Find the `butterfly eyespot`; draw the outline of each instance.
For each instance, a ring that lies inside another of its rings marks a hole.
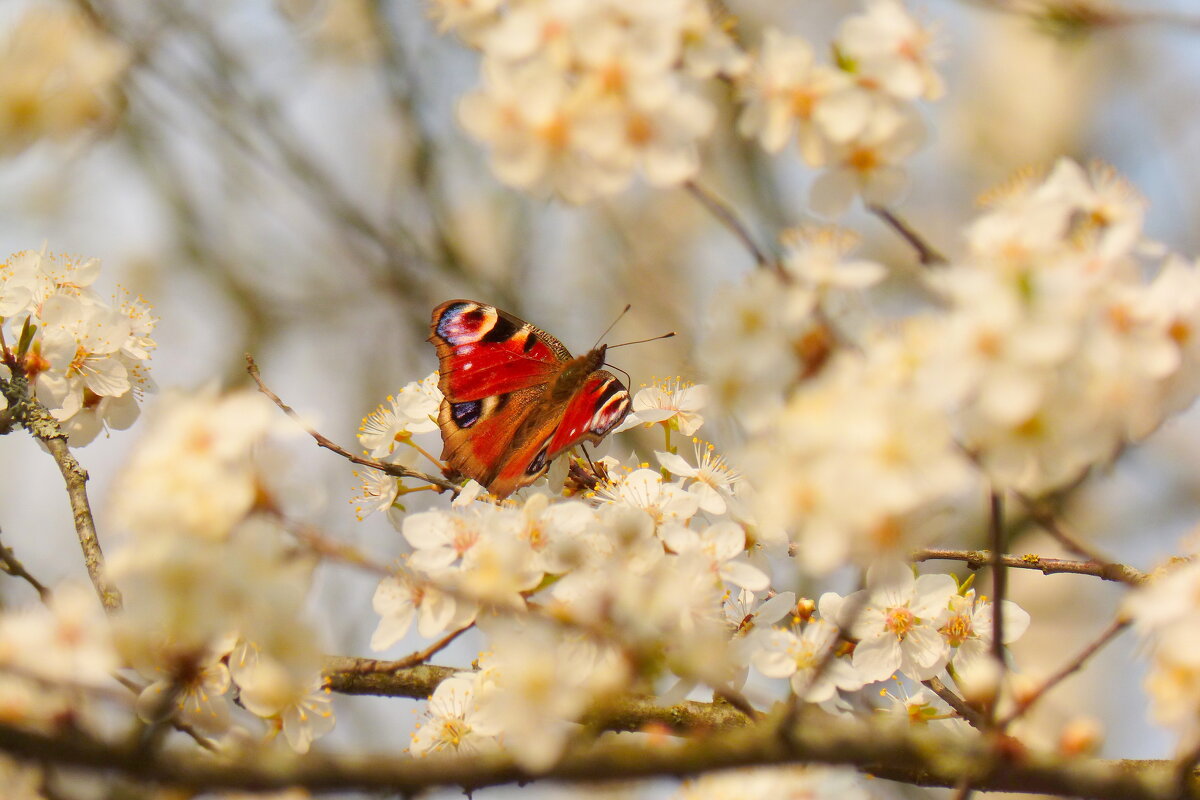
[[[525,472],[526,475],[534,475],[542,471],[546,465],[548,450],[548,442],[538,453],[536,457],[531,461]]]
[[[477,400],[450,404],[452,418],[455,424],[461,429],[469,428],[480,419],[482,412],[482,402]]]
[[[436,324],[436,334],[452,345],[471,344],[485,339],[501,320],[496,309],[472,303],[463,302],[450,305],[442,313]]]

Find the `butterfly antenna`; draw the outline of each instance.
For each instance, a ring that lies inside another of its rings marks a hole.
[[[632,378],[630,374],[625,370],[614,364],[607,364],[607,362],[605,366],[610,367],[619,371],[623,373],[627,380],[627,385],[632,383]]]
[[[677,335],[677,333],[673,331],[661,335],[641,340],[631,341],[608,346],[609,350],[624,346],[655,341],[662,339],[671,338]]]
[[[604,338],[615,326],[625,314],[631,310],[631,304],[627,304],[624,308],[598,338],[592,348],[595,349]]]

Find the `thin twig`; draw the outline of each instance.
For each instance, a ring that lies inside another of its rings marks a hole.
[[[293,523],[285,519],[281,519],[286,529],[294,536],[310,551],[317,556],[360,568],[378,575],[391,575],[394,571],[374,560],[357,548],[323,534],[315,528],[309,525]]]
[[[1025,505],[1031,517],[1048,533],[1066,548],[1075,554],[1106,567],[1112,565],[1111,560],[1104,557],[1084,542],[1074,532],[1070,531],[1066,523],[1037,500],[1019,492],[1014,492],[1015,496]]]
[[[24,580],[34,588],[42,602],[48,604],[52,597],[52,591],[26,570],[21,561],[16,558],[12,550],[0,543],[0,569],[10,575]]]
[[[1100,563],[1093,561],[1080,561],[1045,557],[1034,554],[1013,555],[1004,553],[999,560],[1005,567],[1040,571],[1044,574],[1073,574],[1097,577],[1103,580],[1135,585],[1145,582],[1147,575],[1134,567],[1118,563]],[[933,560],[963,561],[972,571],[994,564],[994,556],[990,550],[967,550],[926,548],[912,553],[909,557],[914,562]]]
[[[870,206],[870,211],[879,217],[897,232],[916,252],[920,263],[925,266],[934,266],[946,264],[948,260],[904,220],[890,210],[881,206]]]
[[[684,185],[685,189],[738,239],[746,247],[759,267],[773,267],[778,270],[779,266],[756,244],[748,229],[728,205],[693,180],[688,180]]]
[[[1001,557],[1005,550],[1004,503],[1000,490],[992,489],[989,496],[989,535],[992,551],[991,567],[993,582],[992,653],[1001,670],[1005,669],[1003,603],[1007,593],[1007,571]]]
[[[929,689],[952,708],[960,717],[973,727],[985,731],[989,726],[988,720],[975,709],[968,705],[965,700],[947,687],[940,679],[935,677],[921,683]]]
[[[199,746],[214,753],[219,752],[219,747],[211,740],[197,731],[193,726],[180,721],[176,718],[172,720],[172,726],[177,730],[191,737]],[[112,676],[117,682],[136,695],[140,695],[145,687],[119,673],[113,673]]]
[[[265,385],[261,377],[258,367],[251,355],[246,354],[247,370],[261,392],[274,402],[285,414],[302,425],[308,434],[315,440],[318,445],[331,451],[354,463],[379,470],[387,474],[402,478],[407,477],[423,481],[440,487],[451,492],[457,497],[462,488],[443,478],[433,476],[396,464],[392,464],[354,455],[315,430],[303,424],[298,414]]]
[[[390,661],[384,661],[364,660],[354,669],[361,674],[371,674],[392,673],[425,664],[432,656],[444,649],[456,639],[474,626],[474,622],[446,635],[423,650],[417,651],[401,659]]]
[[[1089,658],[1132,624],[1128,619],[1118,618],[1112,622],[1098,638],[1089,644],[1064,666],[1048,678],[1032,693],[1021,699],[1017,707],[996,723],[1000,729],[1004,729],[1017,719],[1023,715],[1049,691],[1071,675],[1080,670]]]

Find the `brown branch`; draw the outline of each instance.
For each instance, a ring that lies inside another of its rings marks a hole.
[[[999,728],[1004,729],[1024,714],[1049,691],[1071,675],[1080,670],[1095,653],[1115,638],[1131,624],[1130,620],[1119,618],[1112,622],[1099,637],[1084,648],[1066,664],[1048,678],[1031,694],[1023,698],[1015,709],[997,722]]]
[[[461,635],[474,626],[474,622],[446,635],[426,648],[394,661],[381,661],[369,659],[361,659],[352,668],[360,669],[365,673],[393,673],[413,667],[424,664],[434,655],[444,649]]]
[[[110,613],[120,610],[122,603],[120,592],[108,580],[104,573],[104,558],[97,534],[86,489],[88,475],[70,451],[67,442],[67,435],[45,406],[31,395],[26,377],[15,369],[12,378],[6,382],[0,381],[0,385],[17,421],[46,447],[54,459],[63,477],[72,511],[74,523],[89,576],[106,611]]]
[[[683,184],[686,191],[690,194],[740,241],[750,253],[759,267],[771,267],[780,272],[779,264],[773,261],[755,242],[748,229],[728,205],[693,180],[689,180]]]
[[[940,679],[936,677],[922,682],[922,684],[931,690],[964,720],[973,727],[981,730],[989,728],[989,721],[976,710],[967,704],[965,700],[948,688]]]
[[[265,385],[256,363],[250,354],[246,354],[247,372],[255,382],[260,392],[269,398],[288,416],[299,423],[318,445],[331,451],[354,463],[376,469],[392,476],[414,478],[434,485],[451,492],[456,496],[460,493],[461,487],[443,478],[433,476],[396,464],[391,464],[355,455],[313,429],[303,425],[298,414]]]
[[[1022,2],[1014,0],[973,0],[977,4],[998,12],[1018,16],[1023,16],[1049,30],[1061,34],[1079,34],[1095,29],[1111,29],[1136,25],[1163,25],[1180,28],[1200,30],[1200,17],[1166,9],[1155,9],[1130,11],[1111,4],[1081,0],[1070,2],[1050,2],[1046,0],[1037,0]]]
[[[12,576],[25,580],[38,594],[43,603],[49,603],[52,597],[51,590],[29,573],[20,560],[15,557],[12,549],[0,544],[0,570]]]
[[[1041,527],[1067,549],[1080,556],[1105,567],[1113,566],[1113,562],[1105,558],[1080,539],[1074,532],[1070,531],[1065,522],[1037,500],[1019,492],[1014,492],[1015,496],[1025,505],[1032,519]]]
[[[1004,655],[1004,626],[1003,605],[1007,592],[1007,568],[1003,565],[1001,557],[1006,547],[1006,532],[1004,522],[1004,500],[1001,492],[993,487],[989,496],[989,536],[992,549],[992,556],[990,564],[993,583],[992,644],[992,655],[1002,671],[1007,667]],[[994,719],[994,703],[989,717]]]
[[[299,787],[318,794],[359,791],[411,795],[441,785],[473,789],[527,781],[600,782],[695,774],[740,766],[818,763],[848,766],[877,776],[923,786],[958,787],[968,778],[974,790],[1015,791],[1117,800],[1162,800],[1200,797],[1194,780],[1179,794],[1171,780],[1171,761],[1118,761],[1062,756],[1051,752],[994,747],[986,737],[962,737],[928,726],[895,727],[894,720],[841,718],[808,707],[784,735],[777,718],[717,731],[666,747],[618,738],[569,750],[557,764],[538,775],[522,768],[502,752],[414,759],[390,753],[254,757],[229,762],[165,751],[141,755],[135,749],[77,732],[48,733],[0,723],[0,749],[20,759],[122,776],[162,787],[213,792],[234,789],[262,791]]]
[[[1104,580],[1136,585],[1146,581],[1147,575],[1136,568],[1118,563],[1101,563],[1093,561],[1078,561],[1043,557],[1035,554],[1013,555],[1005,554],[999,558],[1004,567],[1034,570],[1047,574],[1073,574],[1097,577]],[[909,557],[911,561],[944,560],[962,561],[973,571],[993,564],[993,553],[988,550],[966,550],[927,548],[912,553]]]
[[[916,252],[920,263],[924,266],[938,266],[948,263],[946,257],[929,243],[913,228],[905,221],[893,212],[883,206],[870,206],[869,210],[884,221],[910,245]]]

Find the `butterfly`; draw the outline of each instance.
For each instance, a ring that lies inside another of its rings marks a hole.
[[[439,388],[443,395],[438,421],[444,446],[441,458],[449,471],[475,479],[500,500],[543,476],[556,456],[585,440],[597,444],[625,418],[632,407],[628,390],[615,376],[604,370],[606,345],[574,358],[562,343],[545,331],[491,305],[462,299],[444,302],[432,311],[430,342],[436,346],[439,363]]]

